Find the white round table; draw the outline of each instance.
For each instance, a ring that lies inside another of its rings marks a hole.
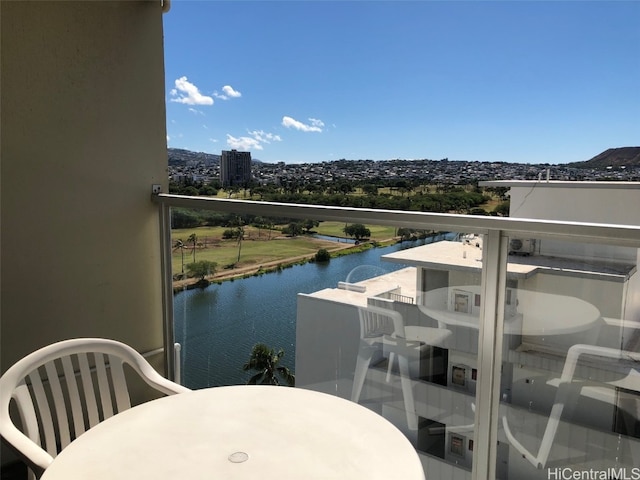
[[[511,335],[539,336],[571,334],[587,330],[595,325],[601,317],[599,310],[593,305],[581,299],[575,297],[518,289],[513,292],[517,299],[517,305],[514,314],[510,315],[505,311],[504,333]],[[471,306],[476,307],[475,298],[480,292],[480,286],[466,286],[446,287],[422,293],[422,297],[418,303],[419,309],[428,316],[449,326],[460,326],[478,329],[479,316]],[[469,313],[456,311],[450,295],[457,293],[463,296],[469,292]]]
[[[424,480],[424,472],[418,454],[404,435],[386,419],[362,406],[334,396],[300,388],[261,386],[232,386],[205,389],[166,397],[142,404],[106,420],[82,435],[62,451],[44,473],[42,480],[195,479],[355,479],[371,480],[382,479]]]

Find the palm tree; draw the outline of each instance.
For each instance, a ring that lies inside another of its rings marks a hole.
[[[272,230],[274,227],[274,223],[272,219],[267,219],[265,223],[266,227],[268,231],[268,240],[270,240],[271,236]]]
[[[173,248],[174,246],[174,251],[178,249],[180,249],[181,253],[181,273],[184,274],[184,250],[185,246],[184,242],[180,239],[177,239],[174,243]]]
[[[294,386],[295,382],[295,376],[291,373],[287,367],[278,366],[279,361],[284,355],[284,350],[280,349],[277,353],[264,344],[258,343],[253,347],[249,361],[242,367],[244,371],[258,371],[247,382],[248,385],[266,384],[275,385],[280,385],[280,378],[289,386]]]
[[[193,233],[188,237],[187,242],[188,242],[192,243],[193,261],[194,263],[195,261],[195,253],[197,242],[197,235],[194,233]]]
[[[236,219],[237,225],[237,235],[238,255],[237,259],[236,264],[239,263],[241,254],[242,242],[244,235],[244,231],[243,222],[241,217],[237,217]]]
[[[260,238],[261,230],[264,228],[265,224],[265,220],[262,216],[258,216],[254,218],[253,223],[257,228],[258,230],[258,239]]]

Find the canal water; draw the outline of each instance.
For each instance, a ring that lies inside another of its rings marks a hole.
[[[254,277],[225,282],[219,285],[213,284],[204,289],[187,290],[177,293],[174,297],[175,340],[182,345],[182,359],[181,366],[183,383],[190,388],[198,388],[245,383],[251,374],[242,371],[242,365],[248,360],[254,343],[264,343],[277,350],[281,348],[286,352],[281,363],[293,370],[295,358],[295,330],[297,294],[314,292],[326,288],[336,288],[339,281],[357,282],[399,269],[402,265],[381,261],[380,256],[402,249],[451,237],[440,235],[417,242],[407,242],[383,248],[377,248],[336,258],[325,264],[309,263]]]

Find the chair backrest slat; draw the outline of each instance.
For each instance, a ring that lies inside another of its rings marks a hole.
[[[359,311],[360,314],[361,328],[362,335],[366,337],[398,334],[394,319],[390,316],[395,313],[390,311],[389,314],[384,313],[380,313],[369,308],[361,308]],[[399,329],[403,331],[402,325]]]
[[[122,360],[114,355],[108,355],[113,389],[115,395],[117,411],[118,413],[131,408],[131,405],[128,387],[124,373]]]
[[[91,428],[100,422],[96,399],[96,396],[90,369],[88,359],[86,353],[78,353],[77,356],[81,376],[83,391],[87,413],[89,428]]]
[[[58,437],[60,448],[63,448],[70,443],[71,439],[69,428],[69,422],[67,414],[64,396],[60,382],[57,369],[54,360],[45,364],[45,368],[49,385],[50,392],[53,402],[57,424]]]
[[[83,413],[83,408],[79,394],[77,378],[73,366],[72,361],[70,356],[66,356],[61,359],[63,367],[64,376],[68,393],[68,399],[73,421],[73,425],[72,438],[76,438],[85,431],[85,427]]]
[[[14,390],[13,397],[15,399],[24,433],[33,441],[39,445],[41,445],[40,435],[37,416],[35,411],[33,399],[24,379],[23,379]]]
[[[94,353],[95,363],[101,407],[103,415],[103,419],[107,419],[114,415],[113,405],[111,397],[111,393],[109,385],[105,362],[104,359],[104,355],[100,353]]]
[[[57,449],[54,426],[50,408],[43,385],[39,370],[36,369],[28,375],[33,392],[37,409],[37,413],[40,419],[40,425],[42,432],[44,438],[41,438],[41,445],[50,455],[55,456],[57,453]]]

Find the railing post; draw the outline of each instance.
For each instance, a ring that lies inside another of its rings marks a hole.
[[[182,384],[181,371],[181,343],[174,343],[174,374],[173,381],[179,384]]]
[[[496,475],[497,443],[498,437],[497,433],[499,409],[501,368],[502,356],[504,307],[506,284],[506,268],[508,249],[508,239],[501,230],[491,230],[483,240],[482,306],[480,314],[478,359],[479,373],[477,388],[476,426],[474,436],[474,443],[477,447],[474,452],[472,474],[473,480],[493,480]]]
[[[160,240],[161,252],[162,295],[163,314],[164,354],[165,377],[170,379],[175,377],[174,333],[173,324],[173,295],[171,251],[172,251],[171,236],[171,229],[170,206],[163,202],[159,202],[159,209]]]

